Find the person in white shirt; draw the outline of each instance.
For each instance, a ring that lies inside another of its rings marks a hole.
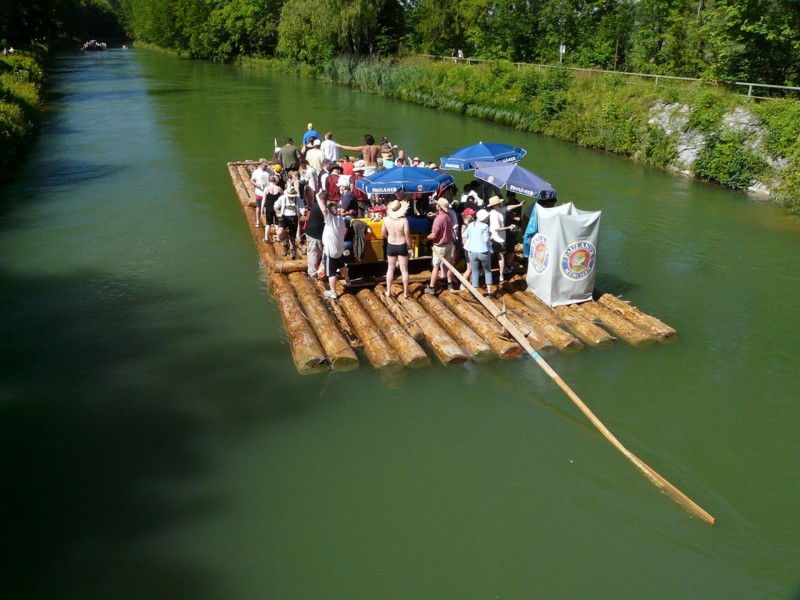
[[[317,202],[323,214],[325,223],[322,235],[322,243],[324,254],[325,271],[329,284],[329,290],[325,290],[325,296],[335,300],[338,296],[336,286],[340,275],[345,278],[345,286],[350,285],[349,272],[344,258],[345,240],[347,224],[344,218],[339,215],[339,207],[338,203],[327,198],[325,194],[317,194]]]
[[[298,182],[289,180],[285,193],[278,198],[275,204],[275,212],[279,221],[279,225],[276,232],[278,241],[283,243],[283,256],[289,254],[293,260],[297,258],[297,243],[296,239],[299,217],[305,214],[305,207],[302,199],[299,195]]]
[[[254,185],[256,198],[256,211],[255,226],[260,228],[260,215],[263,211],[263,205],[266,187],[268,186],[270,176],[274,174],[274,171],[268,167],[268,163],[265,158],[261,158],[257,167],[253,172],[251,176],[251,181]]]
[[[329,131],[325,133],[325,139],[321,142],[320,147],[324,158],[329,160],[332,162],[337,162],[339,158],[339,153],[337,144],[332,138],[332,132]]]

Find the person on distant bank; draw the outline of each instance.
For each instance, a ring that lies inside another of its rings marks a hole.
[[[403,286],[404,298],[409,298],[409,273],[408,269],[409,257],[409,249],[411,245],[410,227],[406,215],[409,205],[406,201],[395,198],[387,207],[386,218],[383,219],[383,237],[387,243],[387,260],[386,287],[385,296],[390,297],[392,284],[396,267],[400,269]]]

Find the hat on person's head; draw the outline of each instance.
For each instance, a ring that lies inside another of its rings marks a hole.
[[[387,136],[382,136],[381,138],[381,142],[388,142],[388,140]]]
[[[489,213],[488,211],[484,209],[480,209],[476,214],[476,219],[481,222],[486,222],[489,218]]]
[[[268,163],[268,161],[264,158],[259,158],[258,162],[260,166],[266,166]]]
[[[272,167],[275,172],[281,172],[282,170],[282,166],[279,164],[274,164],[273,167]]]
[[[420,158],[419,157],[415,157],[412,159],[412,163],[415,162],[420,162]]]
[[[490,198],[488,202],[487,206],[491,208],[492,207],[503,203],[503,199],[498,196],[495,195]]]
[[[345,175],[341,175],[343,176],[339,176],[338,181],[337,180],[338,187],[343,187],[347,189],[351,189],[351,184],[350,177]]]
[[[465,216],[471,216],[476,214],[475,210],[470,207],[468,207],[463,210],[462,215]]]
[[[285,195],[288,197],[297,197],[299,196],[299,192],[296,186],[296,185],[290,183],[287,187],[285,191]]]
[[[318,139],[314,139],[313,144],[315,146],[320,146],[321,144],[320,140]]]
[[[323,167],[326,167],[332,163],[332,162],[330,159],[326,158],[324,159],[323,159],[321,163]]]
[[[410,203],[404,200],[394,199],[387,206],[387,211],[386,213],[388,217],[397,219],[403,217],[406,213]]]
[[[427,165],[428,170],[429,169],[437,169],[438,167],[436,163],[431,163]]]
[[[436,202],[439,207],[446,211],[450,210],[450,204],[446,198],[441,197],[436,199]]]
[[[362,159],[357,161],[356,161],[353,166],[353,170],[356,171],[362,171],[366,169],[366,165],[364,160]]]

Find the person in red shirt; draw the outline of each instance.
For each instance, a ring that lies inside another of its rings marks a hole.
[[[448,290],[453,290],[453,276],[451,271],[442,265],[442,258],[452,262],[454,242],[454,232],[452,220],[450,214],[450,204],[446,199],[441,197],[436,200],[437,213],[432,226],[432,231],[426,238],[433,242],[432,269],[430,283],[423,291],[427,294],[435,294],[440,267],[447,269]]]

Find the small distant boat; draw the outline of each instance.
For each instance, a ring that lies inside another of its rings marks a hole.
[[[96,40],[89,40],[83,44],[81,49],[84,51],[103,51],[107,50],[107,44],[103,42],[99,42]]]

